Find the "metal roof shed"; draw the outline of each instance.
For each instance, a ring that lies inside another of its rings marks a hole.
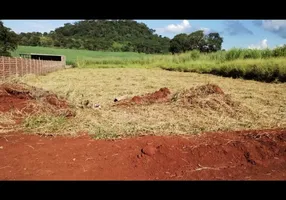
[[[64,61],[66,60],[64,55],[47,54],[46,54],[30,53],[28,54],[19,54],[21,57],[26,58],[41,60],[59,61]]]

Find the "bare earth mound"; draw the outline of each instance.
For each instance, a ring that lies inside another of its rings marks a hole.
[[[232,101],[230,95],[225,94],[219,86],[215,84],[207,84],[180,91],[172,94],[168,88],[163,88],[153,93],[146,94],[142,96],[135,96],[130,99],[124,99],[116,104],[119,105],[146,105],[155,103],[170,102],[177,102],[181,104],[180,106],[207,108],[214,110],[223,110],[233,114],[235,107],[239,106],[239,102]]]
[[[6,84],[8,83],[0,85],[0,112],[17,112],[17,114],[26,114],[28,113],[33,114],[39,112],[51,112],[59,115],[63,115],[68,117],[75,115],[69,108],[68,103],[64,100],[60,100],[56,95],[46,91],[32,87],[26,86],[19,84]]]
[[[72,180],[169,180],[273,180],[286,180],[286,130],[264,130],[262,131],[252,131],[221,133],[208,133],[200,136],[182,137],[177,136],[171,137],[149,136],[119,140],[94,140],[86,136],[74,138],[68,137],[42,137],[34,135],[27,135],[18,133],[2,134],[0,138],[0,180],[53,180],[57,179]]]
[[[169,89],[167,88],[160,88],[159,90],[154,92],[155,93],[149,93],[142,96],[135,96],[130,99],[125,99],[121,101],[118,102],[118,105],[126,105],[143,104],[150,104],[154,103],[165,102],[169,101],[169,98],[171,93]]]

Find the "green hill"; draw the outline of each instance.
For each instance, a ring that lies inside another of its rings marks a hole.
[[[27,33],[20,33],[20,45],[27,46],[57,47],[71,49],[82,49],[98,51],[134,52],[155,53],[166,53],[169,51],[170,39],[159,35],[155,34],[155,30],[148,28],[146,24],[137,22],[132,20],[83,20],[73,24],[67,23],[64,26],[57,28],[49,33],[41,33],[37,32]]]

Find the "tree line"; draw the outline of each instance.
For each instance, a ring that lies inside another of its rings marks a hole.
[[[178,34],[172,39],[156,34],[154,30],[149,28],[146,24],[137,22],[133,20],[83,20],[73,24],[67,23],[60,27],[48,33],[32,32],[17,34],[10,29],[4,26],[0,20],[0,53],[3,55],[8,55],[10,51],[14,51],[16,45],[31,46],[54,47],[72,49],[81,49],[97,51],[135,52],[152,54],[169,53],[179,53],[196,49],[202,52],[212,52],[221,50],[221,46],[223,42],[223,38],[217,33],[204,34],[204,32],[200,30],[189,34]]]

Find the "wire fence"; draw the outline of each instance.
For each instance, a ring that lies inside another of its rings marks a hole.
[[[21,76],[28,74],[44,75],[48,73],[56,71],[60,69],[64,69],[66,64],[65,61],[53,61],[41,60],[22,58],[17,58],[5,57],[1,56],[0,59],[0,78],[4,79],[10,76],[16,75]]]

